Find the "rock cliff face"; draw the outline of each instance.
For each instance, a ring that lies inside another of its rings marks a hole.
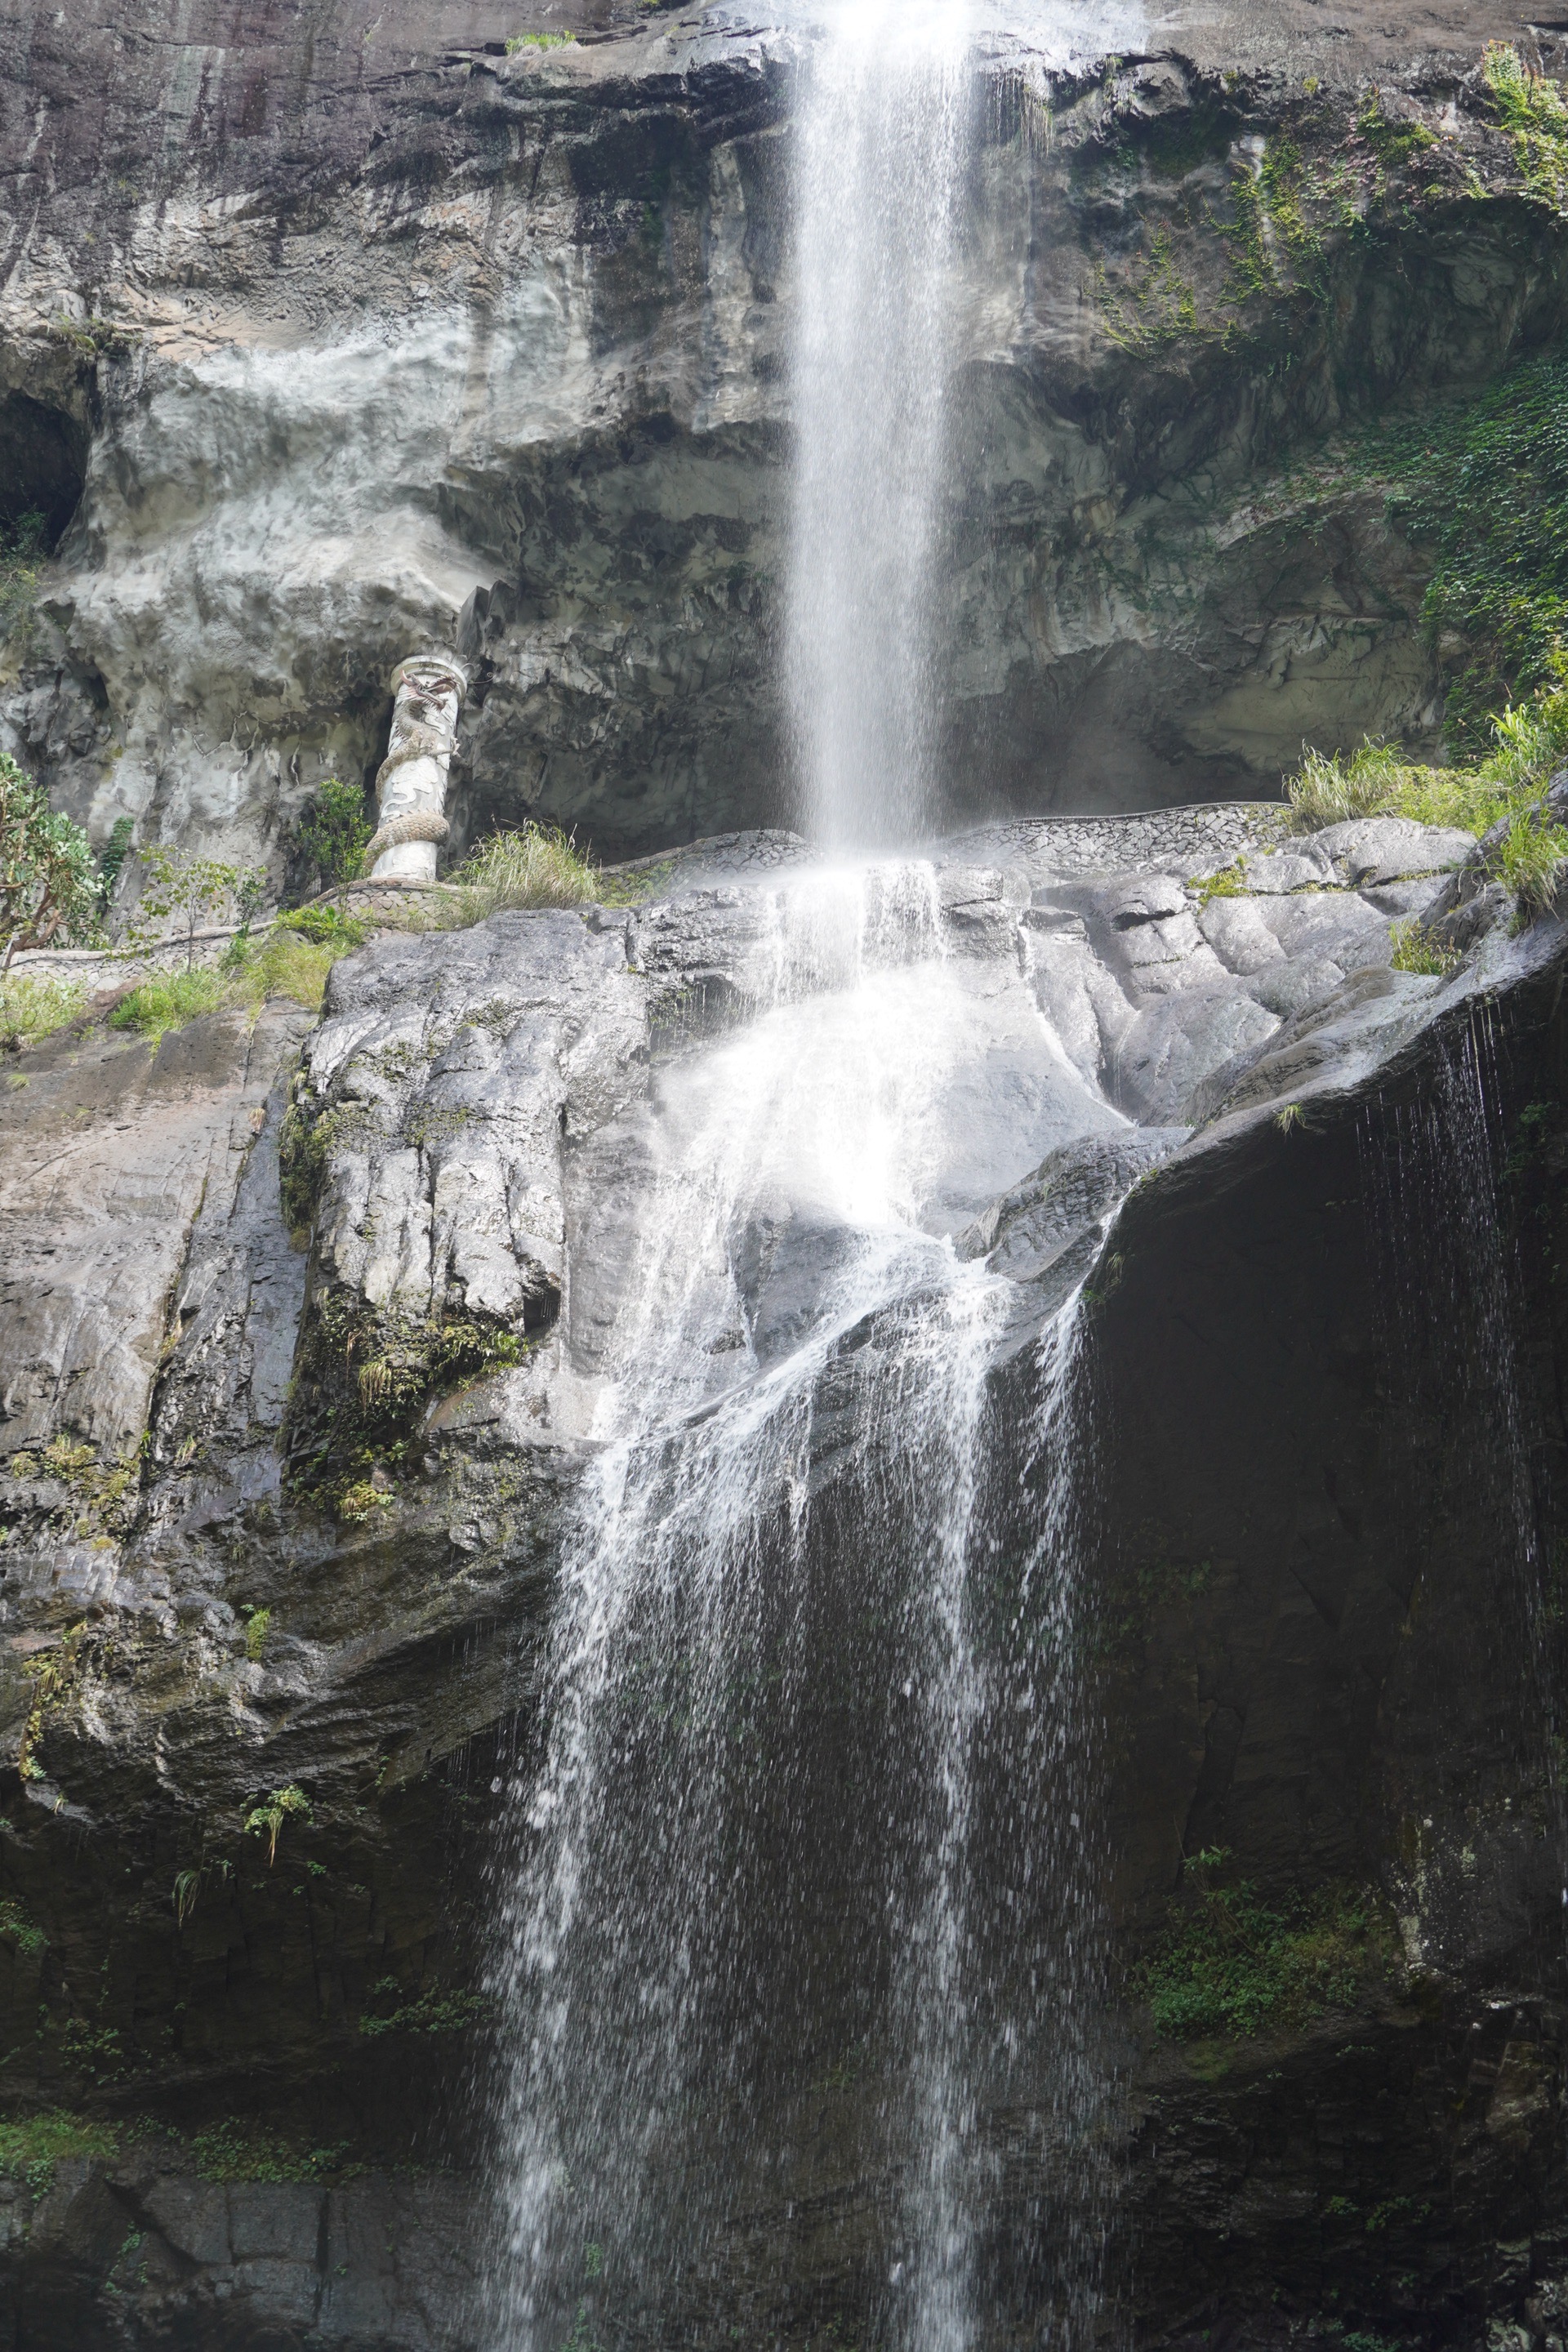
[[[801,844],[746,835],[674,858],[632,906],[500,916],[465,934],[384,939],[337,968],[319,1028],[269,1013],[248,1037],[220,1015],[146,1049],[84,1034],[32,1050],[5,1099],[8,1308],[5,1741],[26,1767],[5,1807],[7,2088],[79,2119],[13,2184],[5,2291],[17,2344],[468,2342],[472,2198],[438,2168],[472,2157],[462,2088],[485,2022],[473,1992],[495,1794],[531,1715],[558,1523],[668,1128],[732,1034],[767,1004],[791,895],[813,887]],[[1089,1265],[1105,1534],[1097,1579],[1115,1931],[1126,2026],[1113,2278],[1141,2342],[1338,2340],[1335,2330],[1472,2345],[1491,2319],[1548,2336],[1563,2289],[1561,1801],[1552,1714],[1558,1635],[1547,1573],[1559,1479],[1561,925],[1512,931],[1466,837],[1378,820],[1290,839],[1268,808],[983,830],[937,853],[925,949],[973,1003],[988,1044],[967,1071],[938,1189],[959,1247],[1009,1276],[1017,1337],[997,1375],[994,1465],[1004,1486],[1038,1362],[1029,1338]],[[1147,2006],[1188,1855],[1217,1848],[1280,1915],[1350,1885],[1391,1925],[1306,2020],[1171,2040]],[[738,2217],[725,2287],[689,2315],[700,2340],[752,2322],[803,2346],[875,2306],[884,2182],[855,2155],[863,2089],[819,2084],[798,2198]],[[782,1215],[739,1249],[746,1347],[764,1360],[810,1317],[824,1234]],[[1436,898],[1468,947],[1447,979],[1391,969],[1390,921]],[[1003,2200],[999,2260],[1023,2221]],[[1521,1536],[1521,1492],[1549,1550]]]
[[[0,707],[11,740],[98,837],[130,814],[139,835],[282,857],[289,820],[322,773],[368,780],[384,741],[392,666],[426,642],[454,646],[476,665],[460,754],[459,833],[535,810],[623,855],[790,814],[790,754],[775,681],[790,428],[789,106],[807,32],[713,12],[593,23],[566,46],[505,45],[522,26],[502,9],[384,10],[374,18],[201,11],[171,40],[156,6],[113,23],[11,1],[0,337],[5,517],[36,509],[56,550],[9,632]],[[1386,518],[1376,463],[1287,464],[1386,402],[1473,389],[1563,322],[1562,218],[1499,121],[1477,62],[1489,35],[1555,47],[1501,11],[1455,8],[1406,28],[1298,11],[1115,31],[1120,57],[1069,56],[1037,26],[997,38],[977,79],[944,544],[946,787],[955,812],[1123,807],[1271,789],[1306,735],[1330,747],[1373,730],[1436,743],[1445,670],[1418,620],[1432,551]]]
[[[271,7],[92,14],[7,0],[0,110],[0,528],[39,513],[51,552],[0,576],[0,736],[91,829],[286,862],[291,819],[322,775],[369,780],[384,744],[394,664],[434,642],[468,667],[453,841],[531,812],[658,864],[616,878],[617,905],[499,916],[463,933],[383,935],[336,970],[319,1025],[281,1002],[133,1044],[87,1016],[0,1072],[0,2315],[16,2352],[141,2345],[416,2352],[476,2342],[474,2092],[493,2062],[479,1967],[506,1775],[537,1734],[542,1632],[610,1347],[670,1135],[779,988],[780,941],[816,883],[797,836],[775,656],[790,448],[789,115],[808,26],[724,10]],[[1098,1526],[1084,1636],[1102,1727],[1114,2324],[1141,2345],[1558,2347],[1568,2340],[1563,1779],[1564,925],[1524,926],[1470,837],[1384,819],[1290,835],[1267,793],[1300,747],[1384,730],[1435,751],[1446,690],[1474,652],[1422,623],[1433,547],[1389,505],[1367,418],[1470,395],[1563,326],[1564,183],[1506,133],[1479,63],[1489,37],[1560,63],[1561,34],[1454,0],[1411,22],[1289,0],[1277,10],[1116,26],[1114,58],[998,33],[977,76],[944,572],[949,832],[878,914],[965,1005],[977,1047],[944,1105],[930,1217],[1012,1286],[985,1420],[987,1475],[1016,1492],[1049,1315],[1086,1278]],[[799,2178],[742,2212],[682,2341],[842,2345],[876,2327],[889,2178],[867,2158],[868,2089],[836,2065],[794,2091]],[[835,1236],[787,1204],[735,1239],[737,1363],[771,1362],[806,1328]],[[1026,2126],[998,2109],[994,2274],[1028,2308]],[[1194,1937],[1237,1952],[1224,2014],[1179,2011]],[[1398,969],[1391,926],[1419,911],[1446,969]],[[809,990],[832,988],[851,932],[829,923]],[[813,1468],[830,1519],[847,1462],[826,1440]]]

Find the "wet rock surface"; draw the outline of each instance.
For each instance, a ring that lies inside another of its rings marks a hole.
[[[322,1020],[209,1018],[149,1049],[80,1037],[16,1056],[4,1102],[8,1252],[4,1751],[22,1763],[3,1809],[5,2087],[22,2113],[64,2105],[113,2137],[15,2169],[0,2278],[16,2345],[467,2342],[462,2098],[487,2028],[474,1989],[497,1790],[530,1714],[561,1514],[584,1462],[616,1311],[658,1195],[660,1151],[788,972],[807,1009],[868,952],[938,975],[979,1040],[929,1213],[1016,1286],[1016,1337],[998,1357],[997,1477],[1031,1410],[1035,1333],[1074,1281],[1089,1277],[1105,1537],[1103,1647],[1117,1948],[1129,1969],[1117,2265],[1140,2340],[1334,2341],[1333,2326],[1477,2346],[1492,2320],[1536,2331],[1562,2275],[1562,1962],[1545,1683],[1552,1635],[1505,1538],[1520,1459],[1549,1545],[1563,1445],[1553,1370],[1562,1360],[1560,927],[1495,919],[1443,978],[1392,970],[1391,926],[1470,869],[1469,838],[1378,823],[1286,838],[1268,810],[971,832],[893,879],[826,898],[798,843],[737,836],[670,860],[632,906],[500,916],[466,934],[384,938],[337,968]],[[1353,1884],[1396,1921],[1382,1964],[1321,2017],[1194,2042],[1154,2035],[1136,1990],[1184,1887],[1183,1857],[1221,1848],[1270,1901]],[[866,2309],[881,2185],[847,2168],[858,2090],[822,2092],[815,2219],[752,2213],[703,2336],[742,2309],[801,2345]],[[800,1343],[835,1231],[784,1196],[737,1243],[736,1367]],[[828,1367],[820,1473],[830,1505],[836,1432]],[[1467,1248],[1478,1213],[1507,1259]]]
[[[1134,2342],[1515,2352],[1568,2342],[1561,1836],[1564,1072],[1559,922],[1516,929],[1491,845],[1384,818],[1288,836],[1279,810],[1195,797],[1272,790],[1300,748],[1383,732],[1434,751],[1449,656],[1420,620],[1431,562],[1361,457],[1313,469],[1319,438],[1398,403],[1472,391],[1563,325],[1563,215],[1526,184],[1477,73],[1487,39],[1561,69],[1564,35],[1496,6],[1185,8],[1114,61],[999,40],[979,109],[942,567],[945,839],[899,886],[830,905],[810,953],[781,954],[812,860],[794,833],[776,660],[790,450],[789,120],[807,35],[790,20],[567,0],[541,47],[512,8],[384,6],[374,19],[10,4],[0,112],[0,527],[37,510],[48,554],[0,613],[0,739],[88,825],[286,866],[290,824],[321,777],[371,778],[384,747],[393,665],[427,643],[458,649],[473,675],[454,772],[453,846],[531,812],[648,863],[616,908],[499,918],[468,935],[384,939],[340,969],[320,1027],[281,1004],[132,1045],[93,1026],[0,1062],[0,2338],[13,2346],[447,2352],[475,2340],[471,2084],[492,2061],[479,1965],[501,1787],[537,1731],[541,1635],[627,1286],[678,1138],[782,989],[824,1003],[858,956],[919,971],[975,1042],[945,1100],[923,1216],[1012,1285],[994,1376],[994,1479],[1016,1484],[1045,1318],[1088,1283],[1102,1530],[1090,1639],[1102,1680],[1117,2017],[1113,2278]],[[856,2157],[868,2088],[837,2063],[779,2114],[811,2177],[798,2204],[753,2199],[682,2328],[688,2345],[856,2343],[876,2326],[887,2181]],[[1157,2032],[1150,1986],[1203,1907],[1208,1853],[1274,1917],[1362,1903],[1376,1933],[1331,2000],[1242,2031]],[[730,1241],[736,1303],[714,1382],[778,1363],[808,1335],[844,1231],[784,1187]],[[1023,2110],[984,2118],[1003,2184],[986,2260],[1016,2286],[1046,2178]],[[813,1492],[831,1528],[858,1351],[876,1327],[848,1332],[824,1369]],[[1244,250],[1237,191],[1293,152],[1308,210]],[[1417,917],[1448,970],[1396,969],[1391,927]],[[1359,118],[1374,83],[1394,142],[1379,155]]]

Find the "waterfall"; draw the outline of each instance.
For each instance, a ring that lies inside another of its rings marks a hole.
[[[933,563],[944,453],[958,202],[965,163],[967,12],[962,0],[842,0],[804,76],[795,172],[797,320],[793,392],[797,449],[787,606],[787,677],[806,825],[831,848],[910,843],[923,830],[932,807],[937,713],[933,666]]]
[[[1495,1610],[1490,1630],[1500,1683],[1522,1660],[1516,1727],[1522,1773],[1554,1886],[1560,1943],[1568,1950],[1568,1800],[1563,1778],[1563,1724],[1555,1669],[1550,1557],[1535,1465],[1543,1450],[1521,1361],[1522,1276],[1499,1186],[1502,1100],[1491,1007],[1472,1006],[1464,1026],[1439,1039],[1434,1087],[1413,1099],[1374,1103],[1361,1123],[1362,1165],[1390,1388],[1405,1425],[1392,1467],[1404,1479],[1413,1589],[1443,1512],[1441,1476],[1428,1449],[1434,1432],[1444,1432],[1443,1459],[1485,1497],[1486,1517],[1495,1532]],[[1415,1933],[1428,1864],[1420,1853],[1406,1873]],[[1443,1964],[1440,1925],[1422,1958]]]
[[[742,1024],[659,1069],[635,1258],[620,1286],[593,1454],[572,1516],[541,1677],[541,1746],[518,1774],[499,1861],[489,1986],[503,2021],[492,2107],[499,2213],[484,2326],[493,2352],[593,2352],[673,2336],[692,2347],[816,2334],[824,2313],[795,2301],[794,2272],[835,2283],[847,2324],[902,2352],[973,2352],[1016,2328],[1073,2347],[1090,2341],[1099,2293],[1100,1885],[1078,1586],[1092,1548],[1092,1437],[1085,1320],[1072,1297],[1008,1374],[1014,1422],[998,1402],[996,1366],[1016,1305],[1010,1283],[955,1254],[951,1234],[1058,1142],[1119,1123],[1035,1022],[1045,1109],[973,1118],[1001,991],[948,953],[933,868],[910,856],[934,797],[933,572],[952,341],[948,326],[966,117],[963,7],[846,0],[806,69],[797,143],[796,494],[788,604],[787,679],[811,826],[830,848],[899,850],[879,864],[812,873],[773,894],[772,980]]]
[[[988,994],[943,952],[931,868],[912,864],[808,877],[777,895],[773,988],[748,1024],[665,1071],[651,1200],[612,1341],[612,1374],[568,1543],[542,1678],[543,1749],[517,1778],[489,1983],[506,2019],[496,2109],[501,2217],[488,2341],[510,2352],[642,2340],[678,2314],[689,2341],[723,2340],[735,2313],[776,2316],[793,2213],[837,2200],[855,2212],[846,2297],[909,2352],[967,2352],[1001,2303],[1088,2307],[1095,2265],[1072,2176],[1093,2136],[1085,2013],[1096,1985],[1098,1899],[1073,1621],[1088,1434],[1074,1404],[1082,1338],[1074,1300],[1050,1324],[1033,1366],[1034,1425],[999,1426],[990,1377],[1012,1286],[952,1249],[940,1206],[963,1080],[987,1048]],[[992,2243],[1005,2177],[1040,2224]],[[1085,1125],[1092,1108],[1063,1066],[1061,1116]]]

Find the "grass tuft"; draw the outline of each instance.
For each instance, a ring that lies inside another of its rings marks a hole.
[[[1447,769],[1426,768],[1405,762],[1397,748],[1369,740],[1352,754],[1329,756],[1309,751],[1298,776],[1289,784],[1289,821],[1296,831],[1313,832],[1348,818],[1384,814],[1482,834],[1506,819],[1509,830],[1492,855],[1493,869],[1516,895],[1521,915],[1530,919],[1554,904],[1568,845],[1568,834],[1548,819],[1541,804],[1542,789],[1568,753],[1568,684],[1563,684],[1564,656],[1553,656],[1558,682],[1523,703],[1509,705],[1491,723],[1492,746],[1487,756],[1469,765]],[[1398,969],[1427,971],[1438,968],[1429,963],[1402,962]],[[1406,932],[1409,954],[1418,952],[1418,943]]]
[[[223,1007],[231,998],[231,985],[216,969],[199,967],[188,971],[155,976],[138,984],[110,1014],[110,1026],[118,1029],[137,1031],[156,1045],[165,1033]]]
[[[155,1044],[165,1033],[213,1012],[239,1009],[257,1011],[270,998],[286,996],[313,1013],[321,1010],[327,979],[333,964],[369,936],[363,925],[349,919],[313,937],[302,925],[279,923],[261,944],[237,938],[219,966],[199,966],[190,971],[154,975],[138,985],[109,1016],[111,1027],[137,1030]]]
[[[1453,971],[1460,959],[1458,950],[1442,945],[1424,929],[1418,919],[1410,918],[1391,927],[1391,968],[1398,971],[1421,976],[1444,977]]]
[[[312,940],[289,930],[275,931],[258,952],[246,962],[237,977],[240,1000],[258,1008],[270,997],[286,996],[311,1012],[321,1011],[327,980],[334,963],[361,942],[356,939]]]
[[[525,48],[531,47],[546,51],[574,44],[577,37],[570,30],[559,31],[539,31],[518,34],[508,38],[505,44],[505,51],[508,56],[516,55]]]
[[[1315,831],[1352,819],[1390,813],[1405,813],[1401,801],[1437,772],[1420,769],[1404,761],[1399,749],[1369,738],[1352,754],[1330,756],[1307,748],[1301,768],[1288,788],[1291,815],[1296,830]]]
[[[53,1033],[79,1016],[86,1004],[86,984],[73,981],[16,975],[0,980],[0,1047],[15,1049]]]
[[[370,935],[371,925],[350,914],[337,903],[329,901],[301,908],[279,916],[274,927],[273,939],[280,932],[297,933],[315,945],[332,945],[345,952],[364,943]]]
[[[1551,910],[1557,901],[1568,863],[1568,832],[1536,811],[1527,810],[1516,814],[1493,854],[1494,871],[1514,895],[1521,921],[1529,921]]]
[[[598,867],[576,850],[574,838],[557,828],[528,824],[518,832],[499,834],[483,843],[448,878],[459,895],[447,919],[447,928],[467,928],[500,910],[563,908],[595,902],[601,891]]]

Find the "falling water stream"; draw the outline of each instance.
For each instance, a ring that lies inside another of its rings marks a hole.
[[[929,813],[935,730],[931,596],[957,203],[964,160],[964,9],[847,5],[815,53],[798,131],[797,491],[789,602],[788,683],[813,828],[830,850],[877,850],[880,862],[810,871],[768,896],[773,971],[743,1024],[662,1066],[634,1265],[622,1286],[591,1455],[567,1535],[543,1671],[542,1745],[516,1780],[490,1980],[506,2021],[494,2105],[500,2216],[486,2324],[493,2352],[559,2352],[675,2338],[694,2347],[790,2326],[792,2276],[834,2281],[850,2324],[906,2352],[970,2352],[1018,2312],[1068,2347],[1088,2341],[1099,2287],[1093,1759],[1074,1619],[1093,1477],[1078,1298],[1058,1305],[1003,1409],[993,1373],[1009,1329],[1011,1284],[953,1250],[952,1232],[1059,1142],[1123,1124],[1072,1069],[1030,1007],[1032,1070],[1005,1133],[972,1116],[975,1073],[1005,1050],[996,989],[946,947],[934,869],[909,853]]]
[[[933,566],[951,368],[956,221],[964,160],[969,22],[963,0],[844,0],[808,79],[798,139],[795,194],[799,319],[794,385],[798,453],[788,611],[789,686],[811,835],[834,848],[911,841],[929,817],[935,729]]]
[[[1548,1541],[1535,1465],[1542,1451],[1522,1357],[1522,1275],[1499,1187],[1504,1097],[1490,1006],[1472,1006],[1466,1026],[1440,1040],[1434,1086],[1415,1099],[1369,1107],[1361,1135],[1363,1188],[1371,1207],[1378,1297],[1385,1302],[1385,1349],[1406,1433],[1394,1472],[1405,1477],[1413,1572],[1442,1515],[1440,1479],[1418,1444],[1441,1429],[1470,1489],[1485,1496],[1485,1517],[1494,1532],[1494,1609],[1489,1633],[1500,1645],[1495,1669],[1500,1680],[1523,1663],[1514,1726],[1522,1771],[1558,1899],[1558,1942],[1568,1946],[1568,1803],[1560,1766],[1562,1724],[1554,1669]],[[1441,1905],[1424,1900],[1426,1858],[1419,1854],[1411,1874],[1413,1928],[1424,1910],[1428,1958],[1443,1959]]]
[[[977,2265],[1009,2165],[1042,2242],[1010,2247],[1014,2292],[1069,2308],[1093,2297],[1083,2170],[1094,2090],[1081,2014],[1094,1972],[1092,1850],[1072,1621],[1088,1444],[1074,1373],[1081,1344],[1076,1297],[1050,1319],[1037,1354],[1034,1427],[999,1428],[989,1376],[1013,1286],[952,1249],[953,1187],[994,1191],[959,1113],[973,1070],[995,1046],[995,991],[944,950],[931,867],[892,863],[806,877],[776,894],[773,984],[751,1022],[661,1073],[656,1167],[550,1638],[543,1754],[518,1783],[517,1861],[505,1884],[493,1983],[514,2024],[500,2099],[505,2253],[496,2269],[493,2341],[523,2348],[653,2336],[677,2309],[688,2328],[779,2292],[777,2247],[743,2257],[748,2216],[876,2190],[855,2260],[884,2341],[947,2352],[976,2343]],[[1016,1151],[1109,1125],[1114,1118],[1052,1048],[1041,1024],[1045,1086]],[[824,2102],[843,2146],[822,2148]]]

